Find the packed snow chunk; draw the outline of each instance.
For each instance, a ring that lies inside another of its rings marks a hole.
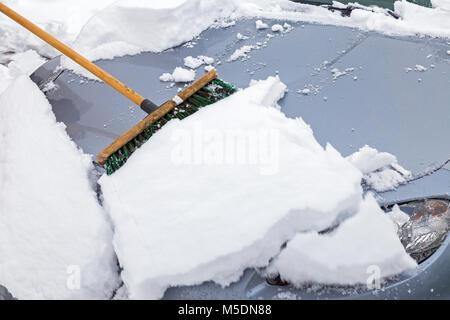
[[[198,56],[197,58],[191,57],[193,56],[189,56],[185,58],[184,59],[184,65],[192,69],[196,69],[202,65],[205,64],[210,64],[214,63],[214,59],[210,57],[204,56]]]
[[[189,82],[194,80],[195,76],[195,71],[186,69],[179,67],[177,67],[172,74],[173,80],[176,82]]]
[[[329,144],[324,150],[315,139],[311,129],[301,118],[291,119],[278,110],[277,101],[284,96],[287,87],[276,77],[270,77],[265,80],[251,82],[251,86],[197,112],[181,121],[173,120],[164,126],[132,156],[121,169],[110,176],[104,176],[99,180],[104,196],[104,203],[115,225],[114,243],[120,264],[123,268],[122,277],[131,298],[160,298],[169,286],[200,284],[205,281],[213,281],[225,286],[239,279],[245,269],[267,266],[271,258],[278,254],[281,246],[297,232],[324,230],[358,211],[362,193],[361,182],[362,174]]]
[[[160,81],[167,82],[174,81],[173,78],[172,74],[168,73],[164,73],[159,77]]]
[[[235,52],[231,55],[227,61],[230,62],[234,61],[238,59],[243,58],[244,59],[248,57],[248,53],[255,48],[255,46],[249,45],[245,45],[240,48],[235,50]]]
[[[380,152],[377,150],[366,145],[346,158],[359,169],[364,174],[366,174],[387,166],[395,162],[397,162],[396,157],[389,153],[385,152]]]
[[[271,28],[272,31],[275,32],[283,32],[284,30],[283,26],[279,24],[274,24]]]
[[[296,92],[304,95],[307,95],[311,93],[311,90],[308,88],[305,88],[303,89],[296,90],[298,91]]]
[[[304,283],[314,283],[340,285],[347,285],[366,284],[374,270],[378,271],[381,278],[393,276],[416,267],[416,263],[406,252],[397,235],[395,226],[386,214],[382,211],[373,197],[369,194],[362,202],[357,214],[343,222],[334,232],[322,235],[316,232],[298,233],[293,239],[288,242],[286,247],[274,261],[267,270],[268,274],[279,274],[282,279],[300,287]]]
[[[237,39],[240,40],[245,40],[249,39],[249,37],[241,34],[242,33],[237,33],[236,36]]]
[[[417,64],[416,63],[414,70],[416,71],[423,72],[427,70],[427,68],[421,65]]]
[[[172,74],[168,73],[164,73],[159,77],[160,81],[167,82],[189,82],[194,80],[196,72],[193,70],[185,69],[181,67],[176,67],[173,72]]]
[[[192,69],[195,69],[205,63],[200,59],[189,56],[184,58],[184,64],[187,68],[188,67]]]
[[[265,23],[261,20],[257,20],[256,19],[255,24],[257,30],[266,29],[269,27],[268,24]]]
[[[412,176],[411,172],[399,165],[395,156],[386,152],[380,152],[375,149],[365,145],[356,152],[346,158],[364,173],[363,181],[368,188],[381,192],[395,189],[398,186],[407,182]]]
[[[27,76],[19,76],[0,97],[0,146],[3,151],[0,156],[0,284],[4,285],[17,299],[109,299],[119,283],[116,260],[112,245],[112,231],[105,213],[99,203],[89,180],[89,173],[92,169],[92,161],[90,156],[84,155],[68,137],[62,124],[57,123],[50,105],[43,94]]]

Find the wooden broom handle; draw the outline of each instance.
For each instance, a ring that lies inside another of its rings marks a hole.
[[[146,99],[125,85],[105,71],[64,44],[31,22],[0,2],[0,11],[13,20],[25,28],[74,61],[81,66],[86,69],[109,85],[139,106],[143,103]]]

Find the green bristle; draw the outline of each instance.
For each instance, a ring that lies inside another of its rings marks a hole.
[[[217,79],[215,79],[208,84],[156,122],[152,124],[144,131],[113,154],[108,158],[105,164],[107,174],[110,175],[119,169],[126,162],[133,152],[137,149],[144,143],[151,138],[152,135],[169,121],[173,119],[177,119],[181,120],[194,113],[203,107],[214,103],[232,94],[236,91],[236,88],[232,85]]]

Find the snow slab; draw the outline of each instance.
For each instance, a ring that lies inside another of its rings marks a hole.
[[[287,243],[286,247],[267,269],[266,274],[279,274],[282,279],[298,286],[307,283],[312,283],[347,285],[366,284],[368,280],[372,280],[371,275],[377,273],[378,279],[395,275],[414,268],[418,265],[405,251],[396,233],[396,227],[389,217],[382,211],[372,195],[368,195],[361,203],[358,213],[345,221],[333,233],[320,235],[318,232],[299,233]]]
[[[399,165],[395,156],[386,152],[381,152],[369,146],[365,145],[356,152],[345,158],[348,160],[358,168],[364,174],[363,181],[367,187],[376,191],[381,192],[393,190],[400,185],[405,183],[412,178],[411,172],[405,169],[400,165]]]
[[[115,227],[114,244],[123,271],[122,276],[131,298],[161,298],[167,287],[181,285],[192,285],[211,280],[225,286],[239,279],[246,268],[266,266],[271,258],[279,252],[281,245],[298,231],[323,230],[357,211],[362,196],[361,179],[363,175],[329,144],[324,150],[314,138],[312,130],[301,118],[290,119],[278,110],[277,101],[284,96],[286,87],[276,76],[262,81],[253,81],[250,87],[200,111],[181,121],[175,120],[168,123],[134,154],[122,168],[111,176],[102,176],[99,182],[103,191],[105,207],[111,215]]]
[[[50,105],[43,94],[27,76],[18,76],[0,97],[0,147],[4,152],[0,152],[0,284],[8,288],[14,297],[21,299],[109,299],[118,285],[118,270],[112,244],[112,231],[105,213],[98,203],[88,177],[92,164],[91,158],[83,154],[67,136],[64,125],[57,123]]]
[[[425,35],[450,38],[450,12],[441,6],[430,8],[423,7],[404,1],[395,1],[395,11],[401,18],[395,19],[388,15],[385,9],[370,7],[371,11],[361,10],[354,10],[350,17],[344,17],[338,12],[331,12],[325,8],[297,3],[286,0],[231,0],[227,1],[211,0],[174,0],[168,1],[122,0],[113,3],[100,11],[90,8],[97,13],[88,20],[73,43],[73,48],[92,60],[109,59],[120,56],[137,54],[145,51],[160,52],[192,40],[207,28],[219,25],[223,22],[243,18],[254,18],[275,19],[287,21],[295,21],[352,27],[367,31],[376,31],[391,35]],[[62,61],[63,66],[89,77],[94,77],[65,57]],[[66,24],[60,25],[55,26],[65,28]],[[257,28],[263,25],[256,23]]]

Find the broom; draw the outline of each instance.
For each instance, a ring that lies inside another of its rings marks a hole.
[[[181,120],[194,113],[201,108],[224,98],[235,92],[236,88],[232,85],[217,79],[217,74],[215,70],[211,70],[175,96],[160,106],[156,105],[122,83],[111,75],[56,39],[40,28],[0,2],[0,11],[13,20],[21,25],[56,49],[93,74],[139,106],[143,111],[150,114],[101,151],[96,157],[96,162],[106,169],[107,175],[111,174],[123,166],[130,156],[158,130],[169,121],[176,118]]]

